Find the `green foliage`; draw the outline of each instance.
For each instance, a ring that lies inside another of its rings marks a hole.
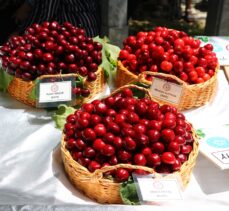
[[[109,84],[111,83],[116,72],[117,62],[118,57],[120,50],[120,48],[114,45],[112,45],[108,43],[108,40],[105,36],[103,39],[98,37],[93,38],[94,41],[98,42],[103,45],[102,54],[102,62],[100,66],[103,68],[104,72]]]
[[[207,135],[201,130],[203,129],[198,129],[197,128],[196,133],[199,138],[203,138]]]
[[[2,91],[6,92],[8,87],[12,80],[13,80],[14,76],[9,75],[7,72],[2,69],[2,67],[0,67],[0,90],[4,90]]]
[[[120,190],[120,195],[124,204],[131,205],[138,205],[140,204],[137,192],[136,186],[133,180],[131,179],[127,181],[122,183]]]
[[[67,106],[62,104],[58,106],[58,110],[53,114],[52,118],[54,121],[56,125],[56,127],[62,130],[63,130],[64,126],[65,125],[67,116],[73,113],[74,113],[75,109],[72,107]]]

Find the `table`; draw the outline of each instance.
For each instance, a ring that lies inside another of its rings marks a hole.
[[[51,117],[53,112],[29,107],[13,99],[6,93],[0,92],[0,206],[0,210],[74,210],[78,208],[77,210],[135,210],[189,210],[229,210],[229,170],[221,171],[211,162],[199,153],[197,161],[190,183],[187,188],[183,193],[183,200],[177,201],[165,202],[155,206],[150,205],[138,206],[110,205],[100,205],[86,197],[83,194],[76,190],[66,177],[60,155],[60,149],[61,131],[56,129]],[[228,123],[229,111],[229,85],[222,71],[219,72],[218,78],[220,82],[217,88],[217,93],[213,101],[202,107],[184,112],[188,120],[193,123],[195,129],[211,126]]]

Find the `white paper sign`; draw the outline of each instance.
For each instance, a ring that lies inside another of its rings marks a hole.
[[[180,186],[178,181],[177,178],[168,178],[164,177],[160,178],[153,178],[152,176],[146,175],[148,176],[144,176],[136,177],[135,180],[137,180],[139,189],[141,195],[141,199],[144,201],[152,202],[153,201],[158,201],[177,200],[181,200],[182,198]]]
[[[150,89],[151,91],[152,96],[154,96],[154,97],[164,101],[167,102],[178,105],[182,94],[183,87],[180,85],[161,79],[154,77],[153,82]]]
[[[205,135],[205,136],[200,142],[200,152],[201,152],[208,158],[212,161],[219,167],[223,170],[225,169],[229,169],[229,126],[225,125],[226,126],[219,126],[219,127],[203,129],[202,131]]]
[[[60,82],[42,83],[39,84],[39,103],[60,102],[67,101],[71,101],[72,99],[72,82],[70,81],[62,81]]]

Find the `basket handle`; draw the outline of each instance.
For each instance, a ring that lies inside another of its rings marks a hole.
[[[141,73],[138,76],[138,81],[144,83],[148,85],[151,85],[152,82],[148,81],[145,79],[145,75],[157,76],[161,76],[166,78],[170,78],[174,80],[186,88],[187,88],[187,84],[182,80],[177,77],[178,76],[162,73],[147,71],[145,71]]]
[[[112,92],[111,95],[112,96],[120,92],[126,88],[134,88],[145,92],[147,96],[151,99],[152,99],[151,95],[149,90],[143,87],[138,86],[133,84],[128,84],[123,86],[122,86]]]
[[[118,165],[104,167],[100,169],[98,169],[94,172],[92,174],[92,178],[98,180],[102,179],[103,177],[103,173],[105,173],[109,171],[115,170],[119,168],[132,169],[140,169],[146,171],[150,173],[155,173],[155,170],[152,168],[151,168],[144,166],[140,166],[128,164],[116,164]]]

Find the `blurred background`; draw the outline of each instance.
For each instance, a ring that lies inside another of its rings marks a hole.
[[[101,18],[100,36],[107,36],[114,45],[122,46],[122,42],[129,34],[135,34],[139,31],[147,31],[151,30],[156,26],[163,26],[184,31],[191,35],[224,36],[229,34],[229,29],[228,25],[229,21],[229,0],[95,0],[99,5],[99,15]],[[0,45],[2,45],[15,30],[17,27],[14,17],[20,7],[26,0],[0,0]],[[29,12],[25,9],[21,14],[22,16]]]

